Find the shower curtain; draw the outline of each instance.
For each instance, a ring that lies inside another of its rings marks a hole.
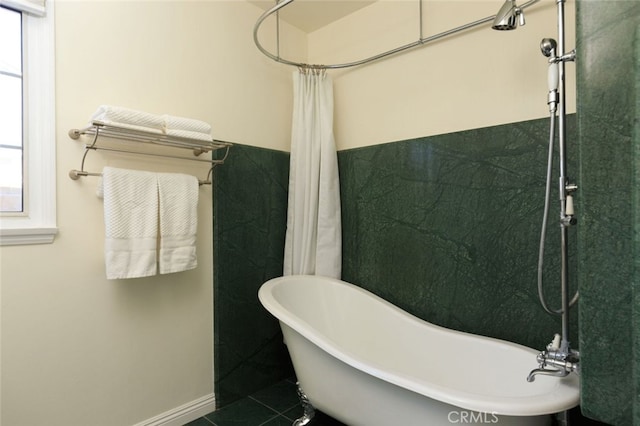
[[[325,70],[301,68],[293,74],[294,88],[294,99],[288,201],[288,212],[283,271],[285,275],[305,274],[310,275],[319,275],[340,278],[341,272],[341,217],[340,194],[337,156],[333,132],[333,93],[332,80]]]

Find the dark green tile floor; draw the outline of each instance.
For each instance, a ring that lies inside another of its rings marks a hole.
[[[186,426],[291,426],[294,420],[302,416],[303,412],[297,396],[295,380],[287,379],[267,388],[206,415],[189,423]],[[318,411],[311,425],[316,426],[346,426],[336,420]]]
[[[291,426],[296,419],[302,416],[303,412],[297,396],[295,379],[287,379],[267,388],[206,415],[189,423],[184,426]],[[579,406],[569,411],[569,425],[574,426],[605,426],[607,425],[581,416]],[[321,412],[316,412],[316,416],[309,426],[347,426]],[[561,424],[554,418],[553,425],[557,426]]]

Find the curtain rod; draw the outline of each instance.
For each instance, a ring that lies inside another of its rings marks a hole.
[[[422,0],[420,0],[420,38],[415,41],[361,60],[339,64],[319,65],[306,64],[285,59],[279,55],[279,30],[278,33],[278,55],[275,55],[266,50],[260,43],[258,36],[258,31],[262,23],[270,16],[291,3],[295,0],[282,0],[259,17],[254,26],[253,33],[254,42],[259,50],[265,55],[275,61],[284,64],[304,68],[313,68],[336,69],[352,67],[366,64],[413,48],[418,47],[437,40],[494,20],[496,15],[489,16],[467,24],[424,38],[422,36]],[[518,8],[524,9],[541,0],[530,0]]]

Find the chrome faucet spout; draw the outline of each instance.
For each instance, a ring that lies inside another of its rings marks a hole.
[[[548,375],[560,377],[564,377],[573,372],[579,374],[580,370],[579,356],[579,352],[571,349],[569,346],[569,342],[561,338],[560,334],[556,334],[552,342],[547,345],[546,349],[541,352],[537,355],[537,360],[540,367],[531,371],[527,377],[527,382],[534,382],[536,374]]]
[[[542,375],[547,375],[561,377],[565,377],[570,373],[566,370],[560,369],[550,369],[542,367],[541,368],[537,368],[531,371],[527,377],[527,382],[532,382],[535,380],[535,376],[539,374]]]

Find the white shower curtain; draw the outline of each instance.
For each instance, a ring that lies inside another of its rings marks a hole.
[[[297,274],[318,275],[340,278],[341,272],[341,212],[337,156],[333,132],[333,90],[331,77],[323,70],[301,69],[293,74],[294,88],[294,99],[288,201],[288,212],[284,259],[284,275],[293,275]]]

